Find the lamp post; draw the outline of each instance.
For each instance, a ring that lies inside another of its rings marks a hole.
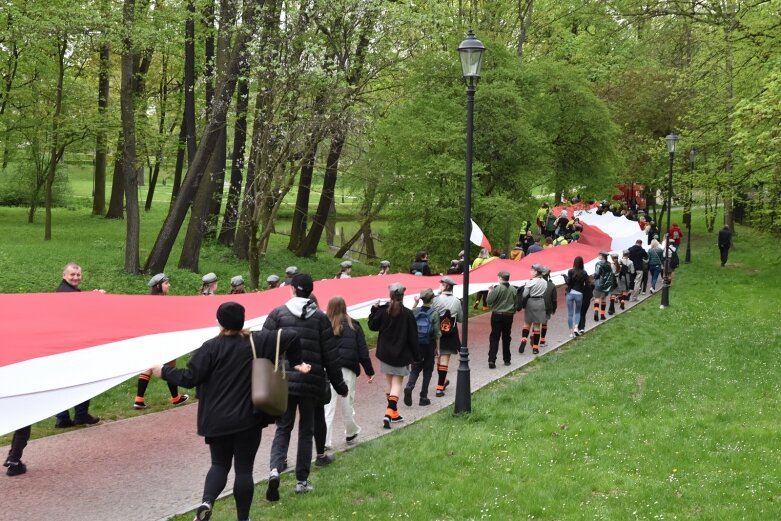
[[[670,238],[669,233],[671,222],[672,182],[673,170],[673,163],[676,149],[676,145],[679,138],[675,133],[670,133],[666,138],[667,145],[669,156],[669,167],[667,197],[667,223],[665,237],[664,267],[661,303],[661,308],[669,307],[669,291],[670,283],[669,260],[669,244]]]
[[[693,200],[692,196],[693,190],[693,178],[696,158],[697,152],[696,148],[692,147],[689,152],[690,168],[690,176],[689,183],[690,185],[688,202],[687,225],[687,245],[684,263],[691,263],[691,250],[692,206]]]
[[[483,54],[486,49],[470,28],[465,39],[460,43],[458,50],[462,67],[462,73],[467,89],[466,155],[463,250],[464,249],[461,342],[457,380],[454,412],[457,414],[471,411],[471,388],[468,347],[469,284],[471,217],[473,143],[473,123],[474,101],[476,86],[479,80]]]

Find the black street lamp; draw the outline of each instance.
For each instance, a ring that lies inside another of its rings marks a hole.
[[[696,158],[697,152],[696,148],[692,147],[689,152],[690,168],[690,181],[687,218],[687,245],[684,263],[691,263],[691,231],[692,225],[691,218],[692,220],[693,186],[693,178]]]
[[[474,101],[476,86],[479,80],[483,54],[486,47],[478,40],[470,28],[466,37],[460,44],[458,48],[462,67],[462,73],[467,89],[466,157],[463,248],[464,252],[463,276],[461,344],[457,380],[454,412],[457,414],[471,411],[471,388],[468,345],[469,285],[471,218],[473,140],[473,123]]]
[[[663,283],[661,301],[661,308],[669,307],[669,291],[671,274],[669,268],[670,239],[669,232],[671,224],[672,183],[673,169],[673,164],[677,143],[679,136],[674,133],[670,133],[666,138],[669,155],[669,167],[667,197],[667,224],[665,236],[665,243]]]

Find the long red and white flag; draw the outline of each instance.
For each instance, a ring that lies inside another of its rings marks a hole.
[[[492,248],[488,239],[480,228],[475,221],[470,219],[471,225],[470,241],[477,246],[484,248],[490,252]]]
[[[23,294],[0,294],[0,316],[2,321],[3,341],[0,345],[0,435],[46,418],[97,395],[155,365],[167,362],[196,349],[204,342],[218,333],[215,314],[219,304],[233,299],[246,307],[246,328],[260,329],[268,312],[290,299],[290,289],[283,287],[258,293],[202,297],[99,294],[95,292]],[[511,283],[519,287],[528,279],[531,265],[536,262],[550,267],[554,282],[561,283],[561,275],[571,268],[575,256],[581,256],[592,273],[600,250],[622,251],[644,237],[637,223],[623,218],[583,211],[578,214],[584,228],[582,237],[578,242],[541,251],[517,261],[497,259],[470,272],[469,294],[484,290],[495,284],[497,271],[509,271]],[[411,308],[415,297],[425,288],[437,288],[439,277],[423,277],[406,274],[318,280],[313,289],[323,307],[332,296],[341,295],[347,303],[350,316],[365,319],[377,298],[388,298],[388,284],[399,282],[406,286],[405,305]],[[451,275],[458,284],[461,275]],[[132,404],[133,395],[127,397],[127,403]]]

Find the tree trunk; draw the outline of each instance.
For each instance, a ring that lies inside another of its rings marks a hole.
[[[219,239],[220,243],[229,246],[233,244],[238,220],[240,198],[242,186],[245,149],[247,132],[247,115],[249,91],[249,83],[246,77],[249,72],[249,64],[245,62],[241,67],[239,74],[240,79],[237,86],[237,96],[236,117],[234,128],[233,148],[231,158],[231,175],[229,191]]]
[[[136,163],[136,143],[134,85],[134,66],[135,56],[133,50],[132,32],[134,27],[135,11],[135,0],[123,0],[123,22],[127,35],[123,40],[123,49],[121,61],[121,85],[120,94],[123,152],[123,161],[124,183],[127,214],[126,226],[125,263],[124,269],[126,273],[135,274],[140,272],[139,252],[140,222],[138,196],[138,169]]]
[[[124,218],[124,188],[125,184],[124,177],[124,163],[123,154],[124,148],[122,142],[122,132],[120,132],[117,142],[116,153],[114,161],[112,188],[109,206],[105,217],[108,219],[120,219]]]
[[[532,20],[533,6],[533,0],[518,0],[518,15],[520,28],[516,51],[519,60],[523,60],[523,48],[527,38],[528,29]]]
[[[59,131],[60,125],[59,121],[62,111],[62,106],[65,66],[65,56],[68,45],[68,41],[67,34],[58,34],[57,38],[58,56],[58,72],[55,103],[55,109],[52,121],[52,141],[50,149],[50,153],[49,166],[46,178],[45,193],[45,225],[44,240],[47,241],[52,239],[51,228],[52,224],[51,209],[53,196],[52,191],[56,173],[56,169],[61,153],[58,155],[59,143]]]
[[[318,143],[314,138],[310,144],[301,163],[301,169],[299,178],[298,189],[294,213],[291,225],[291,232],[288,246],[288,250],[296,252],[302,246],[306,238],[307,225],[309,210],[309,203]]]
[[[336,184],[339,162],[345,139],[343,128],[339,128],[334,133],[332,137],[327,160],[322,192],[318,206],[314,217],[312,226],[302,246],[296,251],[296,255],[301,256],[315,256],[334,196],[334,189]]]
[[[96,140],[94,175],[94,187],[92,215],[102,215],[105,211],[105,198],[107,158],[107,132],[104,126],[106,109],[108,105],[110,82],[109,84],[110,48],[108,43],[103,43],[100,48],[100,56],[98,82],[98,109],[101,125],[98,130]]]
[[[255,173],[257,169],[257,160],[259,153],[262,129],[261,104],[262,95],[260,91],[256,97],[255,114],[253,121],[253,129],[250,152],[247,167],[246,180],[243,199],[239,215],[239,220],[232,248],[235,255],[241,259],[251,259],[249,251],[251,247],[251,236],[254,230],[253,217],[255,212],[256,184]]]
[[[236,85],[240,61],[245,59],[246,45],[254,31],[256,10],[262,6],[262,2],[249,2],[246,6],[243,18],[244,28],[238,34],[231,55],[231,59],[224,78],[220,78],[210,118],[182,185],[180,193],[162,227],[147,261],[145,271],[158,272],[163,271],[190,204],[197,190],[202,174],[210,159],[211,153],[219,136],[218,130],[225,125],[227,114]]]
[[[164,55],[162,61],[162,72],[158,91],[160,102],[160,112],[158,130],[158,135],[159,141],[155,150],[154,164],[150,175],[149,184],[145,206],[145,211],[151,210],[152,203],[163,157],[165,138],[165,130],[167,110],[168,93],[167,84],[168,80],[167,71],[168,58]]]
[[[179,191],[181,183],[185,152],[187,147],[187,133],[185,120],[187,115],[183,112],[182,120],[180,126],[180,131],[178,139],[178,143],[176,160],[174,172],[174,177],[172,189],[172,193],[169,210],[173,205]]]
[[[195,157],[197,145],[196,140],[195,92],[195,0],[188,0],[186,8],[188,15],[185,21],[185,44],[184,49],[185,53],[184,66],[184,86],[183,84],[185,104],[183,122],[187,145],[188,169]]]

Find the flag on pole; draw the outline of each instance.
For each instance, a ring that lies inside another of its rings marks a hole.
[[[471,227],[470,241],[474,244],[489,251],[491,250],[491,245],[487,238],[475,221],[470,219],[471,223]]]

